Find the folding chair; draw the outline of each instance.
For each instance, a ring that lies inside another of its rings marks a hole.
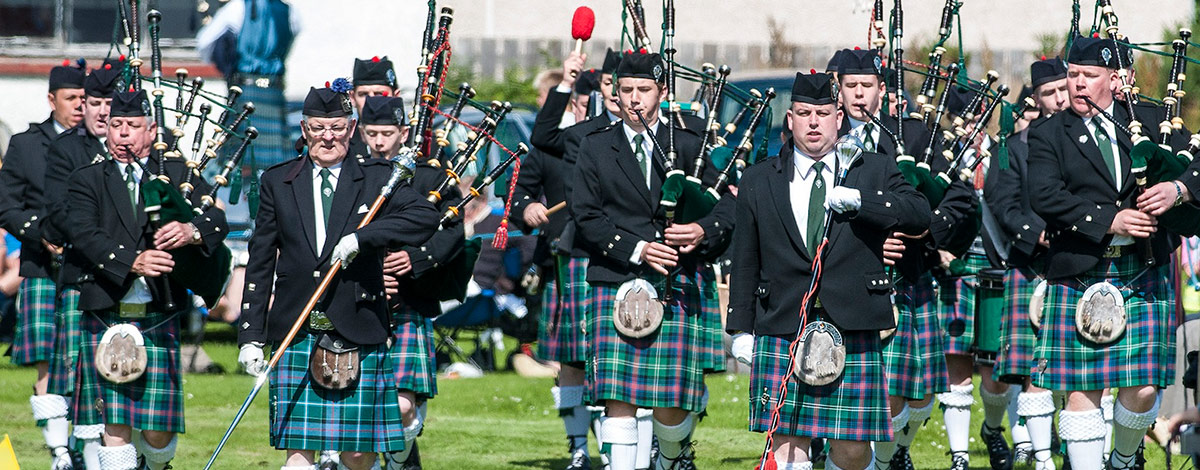
[[[501,313],[494,300],[494,290],[481,290],[475,295],[467,297],[461,304],[448,310],[433,320],[436,341],[435,352],[439,358],[448,357],[450,362],[459,361],[466,362],[483,371],[494,369],[494,357],[490,357],[491,361],[481,365],[473,357],[482,353],[481,333],[494,324]],[[467,354],[460,345],[458,339],[460,334],[465,331],[476,331],[475,349],[471,354]],[[492,351],[489,347],[483,359],[488,359]]]

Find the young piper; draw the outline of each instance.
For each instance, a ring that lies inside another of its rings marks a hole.
[[[890,299],[892,284],[883,264],[883,241],[894,231],[918,235],[929,227],[927,202],[902,177],[894,164],[876,153],[863,153],[845,169],[838,160],[837,138],[842,113],[838,108],[829,73],[797,74],[785,123],[794,137],[785,144],[779,156],[750,167],[739,184],[728,330],[734,334],[733,355],[743,362],[752,362],[750,428],[757,432],[767,431],[777,408],[779,426],[774,435],[772,452],[780,470],[810,470],[810,440],[819,437],[832,441],[826,468],[865,469],[872,465],[870,441],[888,441],[892,439],[879,331],[895,327]],[[798,313],[807,299],[817,257],[821,260],[821,277],[809,308],[803,336]],[[844,359],[826,371],[813,358],[825,356]],[[813,347],[791,355],[790,347],[803,338]],[[793,357],[807,378],[801,379],[787,366]],[[780,388],[786,382],[786,400],[779,406]],[[817,336],[828,334],[825,348]]]
[[[397,96],[397,81],[393,64],[386,55],[382,57],[376,56],[369,59],[355,59],[353,68],[352,81],[353,88],[350,93],[357,114],[361,120],[364,109],[365,102],[368,97],[380,97]],[[361,128],[351,137],[349,155],[353,156],[370,157],[370,152],[364,136],[365,129]],[[406,125],[407,116],[402,117]]]

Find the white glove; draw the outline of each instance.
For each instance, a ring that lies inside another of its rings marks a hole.
[[[858,189],[841,186],[836,186],[829,191],[826,198],[826,207],[838,213],[844,213],[848,211],[857,211],[861,206],[861,194]]]
[[[238,357],[238,362],[249,375],[256,376],[262,375],[266,370],[267,364],[264,359],[263,344],[255,342],[252,342],[241,345]]]
[[[345,267],[349,265],[359,252],[359,246],[356,234],[353,233],[342,237],[333,249],[331,256],[331,262],[336,262],[340,261],[342,266]]]
[[[732,336],[732,342],[730,352],[736,360],[747,365],[751,365],[753,356],[755,339],[753,335],[748,333],[738,333]]]

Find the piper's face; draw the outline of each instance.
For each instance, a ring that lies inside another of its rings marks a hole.
[[[375,85],[362,85],[354,87],[351,94],[357,112],[361,115],[363,107],[367,98],[373,96],[395,96],[395,90],[386,85],[373,84]]]
[[[859,121],[869,122],[871,117],[875,115],[880,109],[882,102],[881,84],[878,76],[872,75],[848,75],[842,75],[839,89],[842,100],[850,117]]]
[[[107,121],[111,102],[111,98],[87,96],[83,106],[84,115],[83,122],[88,132],[97,137],[104,137],[107,135],[108,127]]]
[[[347,154],[350,140],[356,121],[348,117],[324,118],[308,117],[300,124],[309,147],[309,157],[321,167],[330,167],[342,161]]]
[[[627,122],[640,124],[636,113],[640,113],[645,119],[646,123],[651,125],[658,120],[660,105],[665,92],[665,85],[660,84],[653,79],[624,77],[618,80],[618,92],[620,101],[625,113],[623,117]]]
[[[1068,64],[1067,86],[1069,99],[1069,107],[1082,117],[1089,117],[1099,114],[1099,111],[1092,108],[1085,99],[1089,99],[1102,109],[1106,109],[1114,100],[1113,95],[1119,88],[1119,79],[1116,71],[1102,66],[1093,66]]]
[[[393,125],[364,125],[363,132],[364,139],[371,153],[371,157],[380,158],[388,158],[397,155],[407,138],[409,130],[408,127],[401,127]]]
[[[600,85],[601,95],[604,99],[604,105],[606,110],[616,116],[620,116],[620,106],[618,97],[613,93],[614,83],[614,78],[612,74],[602,74],[601,76]]]
[[[149,150],[154,140],[157,131],[156,124],[145,116],[133,116],[131,117],[112,117],[108,119],[106,145],[113,158],[119,162],[126,163],[149,155]]]
[[[73,127],[79,124],[83,118],[83,106],[85,95],[83,88],[62,88],[48,93],[48,99],[52,112],[52,118],[61,125],[67,128]]]
[[[1038,108],[1044,115],[1049,116],[1062,110],[1067,107],[1068,99],[1068,86],[1067,79],[1063,78],[1052,82],[1044,83],[1034,90],[1034,99]]]
[[[799,102],[793,102],[791,107],[785,115],[786,124],[791,131],[796,146],[807,155],[818,158],[828,153],[833,147],[838,137],[838,128],[844,114],[838,108],[836,104],[818,105]]]

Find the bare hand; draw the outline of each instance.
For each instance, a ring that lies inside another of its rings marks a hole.
[[[53,244],[43,239],[41,241],[43,246],[51,253],[55,255],[61,255],[63,251],[62,247]]]
[[[175,264],[171,255],[165,251],[155,250],[146,250],[137,256],[131,269],[136,274],[147,277],[157,277],[172,272],[173,268]]]
[[[1182,425],[1200,423],[1200,411],[1195,407],[1191,407],[1184,411],[1171,417],[1168,423],[1168,429],[1172,435],[1179,432],[1179,429]]]
[[[672,225],[667,228],[664,233],[664,237],[667,245],[682,247],[678,250],[683,253],[688,253],[694,250],[699,244],[703,242],[705,236],[703,228],[697,223],[690,223],[692,224]]]
[[[385,287],[385,293],[389,301],[398,294],[399,282],[395,276],[388,274],[384,274],[383,278]]]
[[[673,248],[669,246],[655,242],[647,243],[642,253],[642,260],[648,264],[658,272],[664,275],[669,275],[668,268],[676,266],[678,259],[678,252]]]
[[[883,246],[884,266],[894,266],[898,261],[902,259],[905,248],[904,242],[898,238],[890,237],[885,240]]]
[[[193,235],[192,225],[179,222],[170,222],[159,229],[155,234],[155,245],[158,250],[170,250],[182,247],[192,243]]]
[[[586,60],[586,54],[576,52],[572,51],[568,57],[564,60],[563,67],[563,78],[561,85],[569,87],[573,87],[579,73],[583,70],[583,66]]]
[[[1157,221],[1155,217],[1134,209],[1123,209],[1117,213],[1108,232],[1112,234],[1130,236],[1138,238],[1149,238],[1156,230]]]
[[[1153,216],[1160,216],[1174,206],[1177,194],[1176,186],[1174,182],[1169,181],[1156,184],[1145,191],[1137,198],[1137,209]],[[1186,195],[1189,191],[1183,191]]]
[[[958,258],[947,251],[943,250],[938,250],[940,265],[943,269],[949,269],[951,263]]]
[[[542,203],[533,203],[525,207],[523,214],[524,222],[531,227],[539,227],[549,222],[547,213],[547,209]]]
[[[1046,232],[1044,231],[1040,233],[1039,238],[1037,243],[1042,246],[1048,248],[1049,246],[1049,242],[1046,236]]]
[[[412,271],[412,266],[411,259],[408,252],[404,251],[388,252],[384,260],[383,270],[385,274],[397,277],[404,276]]]

